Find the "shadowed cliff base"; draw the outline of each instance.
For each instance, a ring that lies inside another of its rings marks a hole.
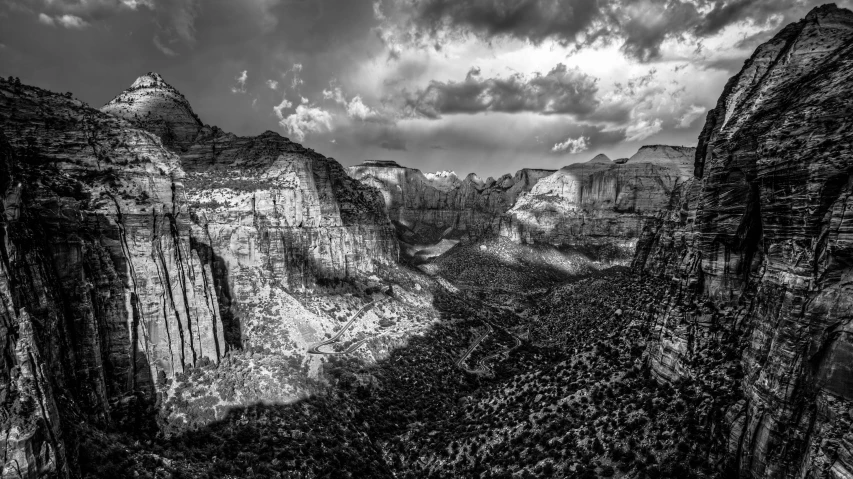
[[[93,477],[139,473],[143,478],[166,472],[186,477],[233,476],[278,477],[512,477],[604,477],[641,472],[652,477],[713,477],[705,457],[719,454],[720,442],[707,425],[735,395],[734,383],[728,382],[729,395],[720,394],[722,376],[660,386],[640,360],[656,314],[648,301],[659,294],[660,283],[618,271],[604,271],[596,278],[581,278],[529,297],[513,295],[516,309],[507,308],[507,294],[499,300],[472,290],[436,290],[435,304],[444,319],[422,335],[415,337],[373,366],[348,358],[334,358],[324,368],[325,385],[321,394],[286,405],[263,404],[233,408],[222,421],[165,440],[131,443],[119,436],[92,438],[91,448],[109,446],[108,440],[117,440],[131,453],[118,462],[86,461],[85,467]],[[523,345],[495,358],[493,353],[504,349],[503,344],[482,342],[467,361],[472,366],[485,356],[492,374],[470,374],[455,364],[486,323],[528,333]],[[733,364],[736,353],[723,349],[708,351]],[[703,395],[716,390],[717,403],[706,403]]]

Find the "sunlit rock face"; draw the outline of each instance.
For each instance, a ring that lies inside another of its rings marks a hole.
[[[528,193],[521,195],[506,215],[499,219],[499,234],[520,242],[541,243],[587,249],[606,260],[621,262],[632,256],[638,239],[647,220],[657,216],[660,211],[667,208],[673,190],[691,178],[694,148],[655,145],[642,147],[637,154],[625,161],[614,162],[604,155],[599,155],[587,162],[569,165],[542,179]]]
[[[695,163],[696,179],[679,189],[670,209],[645,231],[634,265],[651,273],[671,275],[674,285],[649,354],[654,373],[664,381],[691,375],[691,365],[702,358],[701,350],[712,340],[741,341],[744,400],[719,414],[718,424],[721,441],[729,451],[729,466],[743,477],[853,477],[853,442],[849,436],[853,398],[853,346],[851,342],[853,311],[853,226],[848,217],[853,206],[853,13],[828,5],[813,10],[804,20],[788,26],[767,43],[761,45],[726,87],[701,134]]]
[[[292,291],[308,291],[320,282],[370,275],[380,268],[397,264],[398,245],[381,197],[375,190],[349,177],[339,163],[270,131],[255,137],[242,137],[205,125],[198,128],[190,140],[172,145],[186,173],[183,192],[191,220],[192,239],[202,258],[212,264],[217,280],[217,296],[224,319],[226,340],[230,347],[260,346],[280,352],[292,352],[318,340],[311,326],[298,328],[282,318],[293,304]],[[151,81],[148,73],[116,99],[133,98],[144,84],[146,98],[157,98],[156,109],[164,114],[186,112],[183,119],[196,117],[181,95],[155,75],[157,81]],[[121,102],[121,109],[117,109],[115,99],[102,109],[135,122],[153,107],[151,102]],[[158,135],[168,144],[170,133],[157,125],[143,120],[138,125]]]
[[[513,205],[520,194],[528,191],[542,178],[551,174],[554,170],[522,169],[512,175],[506,174],[497,179],[490,178],[483,180],[473,173],[461,180],[454,172],[423,173],[419,170],[400,166],[394,162],[384,161],[368,161],[361,165],[348,167],[347,172],[354,178],[381,191],[384,198],[388,215],[397,227],[402,240],[411,243],[434,243],[444,238],[457,239],[475,239],[494,232],[493,228],[497,219]]]
[[[4,407],[12,403],[17,418],[3,425],[7,453],[3,477],[17,477],[17,467],[29,478],[68,472],[57,405],[102,426],[113,425],[113,412],[134,406],[138,397],[154,401],[157,382],[202,362],[219,362],[226,348],[211,266],[192,244],[190,221],[183,199],[182,173],[178,156],[163,147],[158,137],[70,98],[39,89],[0,81],[0,191],[2,198],[0,261],[0,340],[3,344],[2,379]]]

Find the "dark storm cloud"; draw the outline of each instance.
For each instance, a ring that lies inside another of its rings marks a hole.
[[[662,0],[381,0],[379,8],[383,15],[414,29],[418,33],[402,35],[406,40],[417,43],[429,43],[429,39],[449,35],[474,34],[487,39],[505,37],[522,39],[538,44],[546,40],[553,40],[565,45],[581,47],[598,43],[621,43],[623,51],[631,57],[645,62],[659,57],[661,44],[668,38],[680,39],[687,35],[703,38],[717,33],[727,26],[740,21],[749,21],[763,26],[775,15],[782,15],[782,25],[800,18],[810,9],[823,3],[823,0]],[[770,28],[775,30],[779,25],[773,24]]]
[[[537,75],[528,79],[518,74],[503,78],[481,78],[480,71],[477,67],[470,70],[463,82],[446,82],[432,81],[427,88],[407,96],[405,108],[406,113],[411,116],[421,116],[429,118],[439,118],[442,114],[491,112],[533,112],[543,114],[584,114],[592,112],[598,106],[596,79],[574,69],[567,69],[565,65],[559,64],[546,75]]]

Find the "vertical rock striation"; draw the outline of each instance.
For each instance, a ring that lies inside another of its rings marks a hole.
[[[293,293],[307,291],[327,282],[368,275],[397,263],[399,247],[379,194],[373,189],[349,177],[339,163],[270,131],[255,137],[240,137],[200,123],[183,96],[156,74],[147,74],[135,81],[131,88],[103,107],[103,111],[122,117],[159,136],[179,157],[185,175],[182,179],[181,199],[188,207],[192,242],[201,259],[214,273],[210,286],[215,289],[229,347],[277,345],[279,352],[295,352],[298,344],[317,340],[299,333],[294,326],[282,329],[286,311],[294,302]]]
[[[645,230],[633,266],[674,279],[649,355],[652,367],[659,379],[671,381],[692,375],[706,343],[721,338],[740,342],[744,375],[741,381],[743,400],[720,411],[715,422],[733,473],[743,477],[853,477],[853,440],[850,436],[853,406],[853,325],[853,228],[849,219],[853,196],[853,13],[828,4],[812,11],[804,20],[790,25],[758,49],[728,85],[702,131],[695,161],[696,178],[678,189],[669,210]],[[710,319],[702,310],[703,303],[714,311]]]
[[[602,258],[620,261],[633,255],[636,243],[646,222],[668,206],[672,192],[692,176],[689,158],[693,158],[694,148],[664,146],[644,146],[629,160],[617,163],[600,154],[588,162],[572,164],[541,180],[526,194],[520,196],[513,207],[499,221],[500,234],[518,242],[541,243],[595,250]]]
[[[420,244],[435,243],[442,239],[475,239],[492,232],[492,227],[497,219],[512,207],[519,195],[530,190],[540,179],[551,174],[554,170],[532,169],[521,169],[513,175],[506,174],[497,179],[490,178],[483,180],[473,173],[460,180],[454,172],[423,173],[419,170],[400,166],[394,162],[384,161],[368,161],[363,164],[346,168],[349,175],[367,185],[377,188],[384,197],[387,213],[397,228],[401,239],[407,243]]]
[[[209,265],[203,264],[191,242],[178,157],[164,148],[157,137],[70,98],[39,89],[1,81],[0,86],[0,131],[3,152],[0,191],[3,195],[1,316],[5,348],[3,394],[5,408],[19,408],[15,416],[34,418],[30,423],[3,425],[7,435],[5,473],[17,473],[9,468],[28,467],[27,478],[47,472],[67,473],[56,407],[67,417],[83,417],[93,424],[108,427],[117,424],[114,412],[151,402],[156,397],[155,383],[202,361],[219,361],[225,351],[224,335]]]

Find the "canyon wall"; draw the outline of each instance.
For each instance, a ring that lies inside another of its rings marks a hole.
[[[660,211],[667,208],[673,191],[692,177],[692,160],[695,148],[667,146],[644,146],[627,161],[614,162],[604,155],[599,155],[587,162],[571,164],[540,180],[528,193],[520,195],[513,207],[497,221],[500,234],[517,242],[540,243],[584,249],[603,259],[621,261],[632,256],[637,242],[647,221],[658,216]]]
[[[57,407],[105,428],[114,424],[114,413],[154,399],[156,383],[202,361],[219,362],[226,349],[210,264],[203,261],[190,238],[189,218],[179,198],[183,195],[179,158],[162,147],[158,138],[68,97],[4,81],[0,83],[0,107],[3,159],[0,189],[3,196],[1,318],[4,335],[3,402],[23,423],[4,423],[7,459],[3,476],[25,469],[31,477],[57,470],[66,473]]]
[[[702,132],[695,160],[695,179],[678,187],[669,210],[648,225],[638,246],[634,267],[673,278],[673,285],[664,303],[648,353],[653,372],[662,380],[675,381],[697,374],[706,346],[719,340],[735,344],[742,355],[741,401],[720,405],[712,424],[733,476],[760,478],[853,477],[853,341],[853,227],[849,217],[853,199],[853,12],[828,5],[814,9],[804,20],[788,26],[757,50],[738,74],[730,80]]]
[[[229,351],[247,347],[274,353],[304,355],[305,349],[339,324],[335,315],[309,308],[295,295],[351,278],[373,278],[398,261],[397,241],[377,191],[350,178],[338,163],[269,131],[257,137],[238,137],[200,123],[184,98],[154,73],[143,76],[101,112],[70,97],[0,79],[0,193],[2,197],[0,240],[0,338],[4,351],[0,372],[0,398],[6,418],[0,430],[5,453],[3,477],[74,476],[77,451],[65,447],[86,427],[109,429],[140,426],[134,420],[154,418],[156,408],[171,400],[186,373],[227,360]],[[259,384],[274,398],[294,389],[286,375],[274,381],[244,375],[250,383]],[[362,305],[357,299],[342,296],[353,310]]]
[[[499,217],[512,207],[519,195],[530,190],[540,179],[553,173],[553,170],[533,169],[521,169],[513,175],[507,174],[497,179],[490,178],[483,180],[473,173],[460,180],[454,172],[423,173],[419,170],[400,166],[394,162],[384,161],[368,161],[363,164],[346,168],[349,175],[367,185],[375,187],[383,194],[388,215],[394,223],[402,241],[412,244],[432,244],[444,239],[475,239],[493,232],[493,227]]]
[[[370,275],[382,268],[395,265],[399,254],[397,241],[384,209],[382,198],[375,190],[349,177],[339,163],[270,131],[255,137],[240,137],[200,123],[185,98],[154,72],[136,80],[130,88],[103,107],[102,111],[125,118],[159,136],[178,155],[185,174],[182,193],[189,209],[191,236],[202,257],[214,267],[219,306],[225,319],[227,343],[232,347],[262,346],[283,352],[293,352],[320,339],[314,331],[320,327],[297,328],[296,321],[282,321],[282,315],[294,308],[293,293],[310,290],[325,282]],[[308,322],[315,323],[321,320],[313,316]]]

